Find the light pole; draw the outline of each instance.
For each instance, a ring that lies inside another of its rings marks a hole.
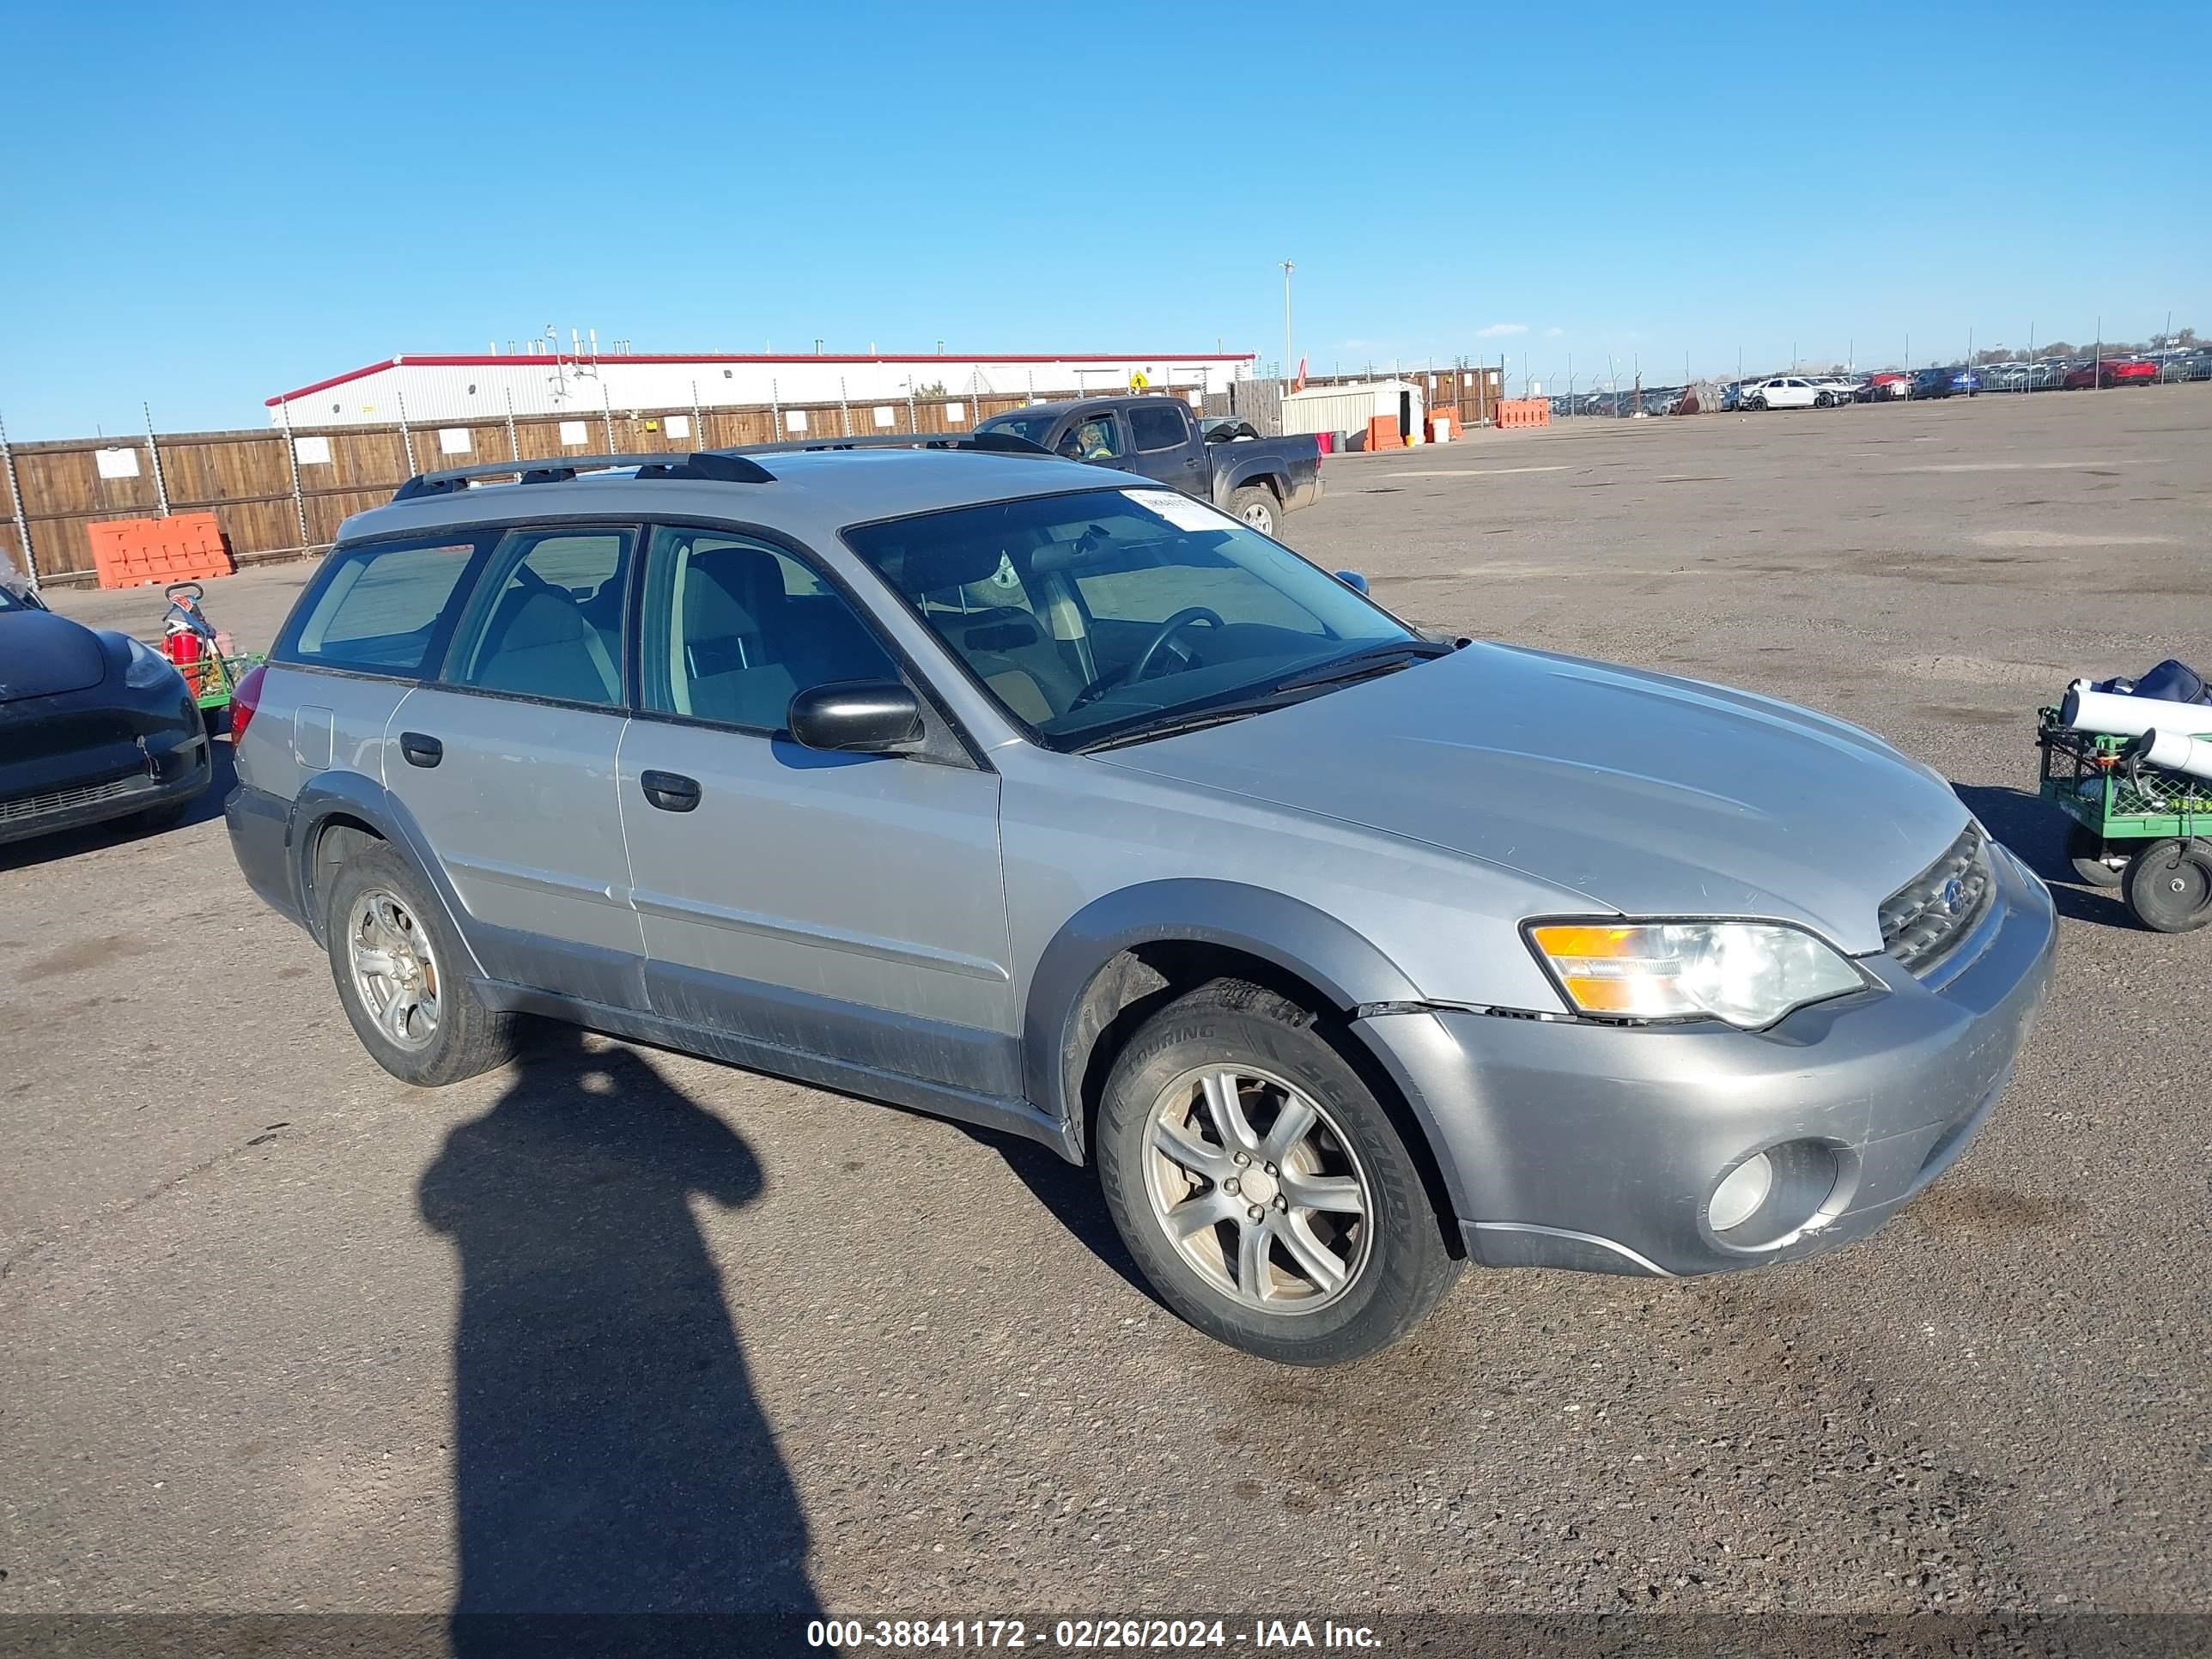
[[[1291,375],[1294,359],[1291,355],[1292,341],[1291,311],[1291,277],[1294,271],[1294,263],[1287,259],[1280,263],[1284,276],[1284,312],[1285,349],[1283,362],[1283,375],[1286,382]]]

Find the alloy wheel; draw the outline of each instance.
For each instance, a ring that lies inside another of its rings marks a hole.
[[[432,943],[404,898],[386,889],[371,888],[362,892],[349,909],[347,925],[348,956],[356,994],[383,1037],[410,1053],[427,1048],[436,1037],[440,1011],[441,975]]]
[[[1175,1079],[1158,1096],[1146,1127],[1146,1183],[1155,1220],[1183,1260],[1212,1285],[1249,1309],[1272,1314],[1308,1314],[1332,1304],[1349,1291],[1370,1261],[1375,1203],[1370,1179],[1338,1125],[1315,1100],[1282,1079],[1244,1066],[1201,1067]]]

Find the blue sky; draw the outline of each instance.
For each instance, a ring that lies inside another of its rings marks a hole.
[[[2212,334],[2210,7],[2191,5],[1754,7],[1152,3],[738,6],[96,7],[0,0],[6,186],[0,190],[0,415],[19,440],[135,428],[146,399],[163,430],[261,424],[265,396],[397,352],[477,351],[556,324],[654,351],[790,349],[1006,351],[1247,349],[1281,356],[1281,259],[1295,259],[1295,349],[1316,368],[1501,351],[1550,382],[1639,360],[1647,382],[1789,360],[1924,361],[1996,342],[2145,336],[2172,319]]]

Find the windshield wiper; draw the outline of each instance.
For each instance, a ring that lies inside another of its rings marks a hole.
[[[1169,737],[1226,723],[1305,700],[1297,695],[1281,695],[1279,687],[1263,696],[1212,706],[1181,714],[1167,714],[1120,729],[1075,747],[1072,752],[1081,754],[1095,753],[1132,744]]]
[[[1273,690],[1281,691],[1334,685],[1389,672],[1417,661],[1452,654],[1455,647],[1448,642],[1414,639],[1384,642],[1349,653],[1274,684]]]

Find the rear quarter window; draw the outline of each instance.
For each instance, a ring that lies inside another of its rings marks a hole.
[[[340,547],[332,551],[272,653],[278,660],[406,678],[421,676],[443,640],[465,579],[484,543],[483,536],[449,536]]]

